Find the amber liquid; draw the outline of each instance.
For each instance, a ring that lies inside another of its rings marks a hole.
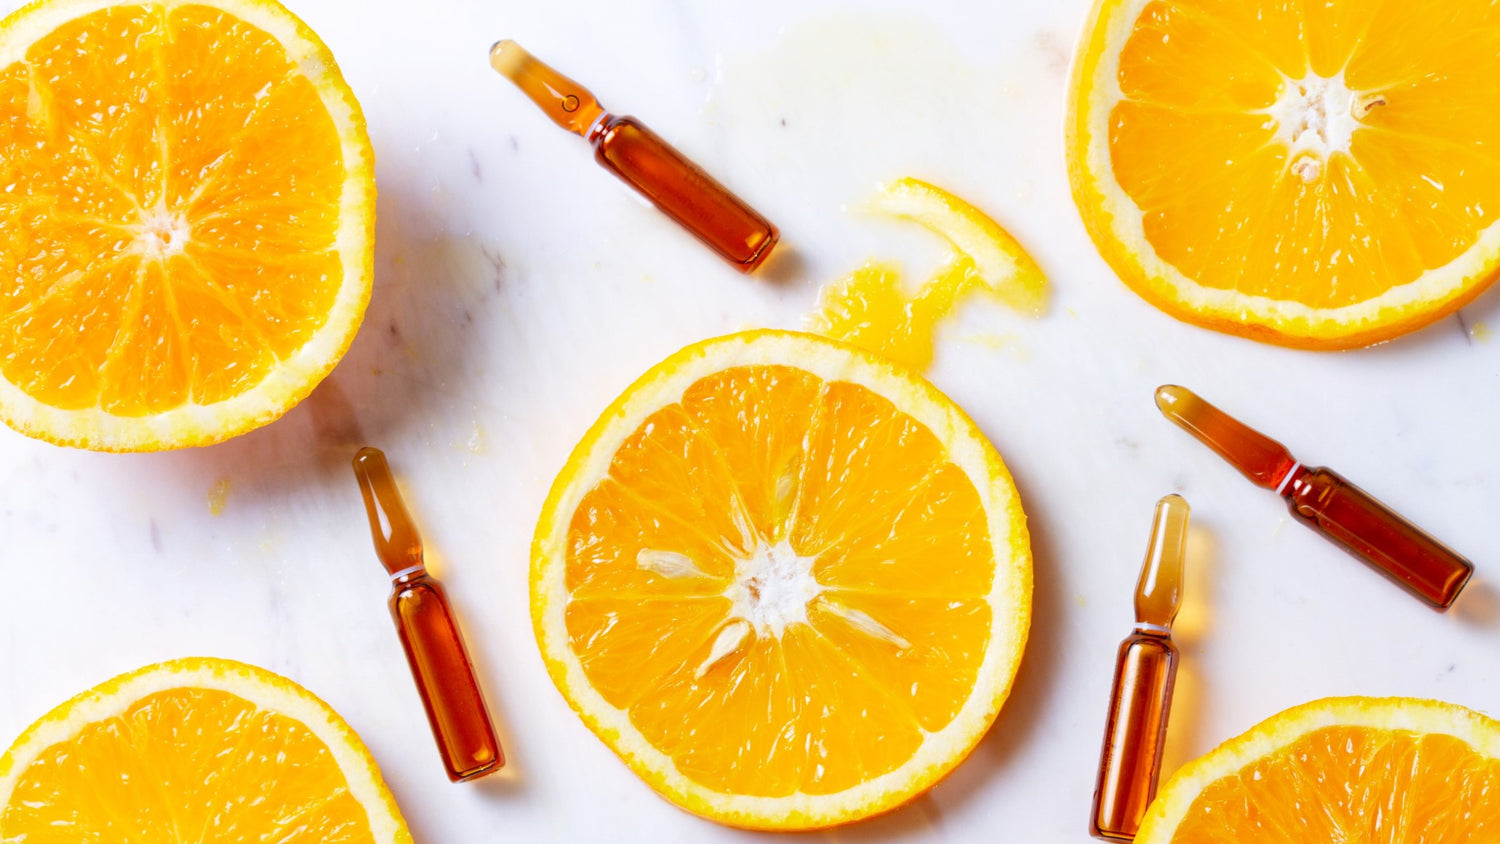
[[[1438,610],[1452,605],[1472,574],[1473,564],[1330,469],[1302,467],[1282,445],[1268,438],[1181,387],[1170,385],[1159,388],[1155,398],[1163,414],[1202,441],[1258,485],[1276,491],[1286,499],[1292,515],[1388,576],[1393,581]]]
[[[780,234],[774,225],[633,117],[607,116],[588,138],[594,143],[596,160],[643,195],[727,261],[746,273],[755,270],[769,255]]]
[[[1157,389],[1156,401],[1163,414],[1212,449],[1258,486],[1274,490],[1297,463],[1285,447],[1235,419],[1183,387],[1168,385]]]
[[[390,610],[449,779],[455,782],[477,778],[502,768],[504,758],[457,624],[441,585],[425,571],[420,536],[406,509],[383,454],[376,448],[363,448],[354,458],[354,469],[361,488],[377,553],[393,580],[394,589],[389,601]]]
[[[431,729],[441,751],[446,772],[452,782],[474,779],[499,769],[504,763],[503,753],[496,738],[465,647],[440,583],[424,572],[398,582],[388,604],[422,699]]]
[[[1362,559],[1421,599],[1439,609],[1447,608],[1454,602],[1474,571],[1471,563],[1336,473],[1328,469],[1299,467],[1286,484],[1282,493],[1292,514]]]
[[[1118,655],[1102,756],[1106,763],[1099,768],[1091,830],[1095,837],[1131,841],[1156,791],[1179,653],[1168,637],[1159,634],[1139,632],[1123,641]]]
[[[1118,654],[1091,818],[1091,835],[1114,840],[1131,840],[1156,793],[1179,655],[1169,631],[1180,606],[1189,505],[1179,496],[1167,495],[1158,502],[1148,549],[1135,594],[1136,630],[1121,645]]]

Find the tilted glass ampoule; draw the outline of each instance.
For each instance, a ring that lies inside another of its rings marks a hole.
[[[609,114],[587,89],[533,57],[513,41],[503,40],[494,44],[489,57],[493,68],[513,82],[561,127],[585,138],[595,149],[595,159],[742,272],[751,272],[766,260],[780,236],[775,226],[635,118]]]
[[[1444,609],[1451,605],[1473,573],[1473,564],[1329,468],[1302,466],[1283,445],[1246,426],[1181,386],[1167,385],[1156,390],[1156,403],[1164,415],[1207,445],[1258,486],[1275,491],[1286,500],[1290,512],[1302,522],[1360,558],[1435,608]]]
[[[1179,653],[1171,638],[1171,626],[1179,609],[1189,506],[1181,496],[1167,495],[1157,503],[1149,546],[1135,593],[1135,629],[1119,648],[1091,818],[1091,832],[1095,837],[1131,841],[1157,788]]]

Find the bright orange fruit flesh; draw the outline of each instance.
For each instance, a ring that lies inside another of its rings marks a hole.
[[[44,749],[21,773],[0,816],[4,840],[40,844],[75,844],[82,841],[272,841],[291,844],[375,842],[366,809],[352,794],[346,777],[326,744],[295,719],[263,709],[228,691],[179,687],[144,696],[119,715],[86,724],[68,740]]]
[[[316,89],[275,37],[210,5],[148,5],[111,6],[67,21],[29,46],[22,59],[0,70],[0,375],[36,400],[56,408],[99,408],[115,416],[145,416],[190,403],[211,405],[252,388],[322,327],[345,278],[336,242],[346,173],[339,131]]]
[[[1500,7],[1488,2],[1346,0],[1324,3],[1153,0],[1144,7],[1119,57],[1118,83],[1123,97],[1110,114],[1108,147],[1115,179],[1144,215],[1145,236],[1160,258],[1200,285],[1323,309],[1363,303],[1453,261],[1472,247],[1500,213],[1500,171],[1493,160],[1500,133],[1494,78],[1500,67]]]
[[[1470,745],[1455,736],[1365,727],[1335,726],[1312,731],[1234,774],[1211,783],[1196,797],[1170,840],[1175,844],[1199,844],[1260,841],[1317,844],[1332,842],[1462,842],[1500,839],[1500,761],[1477,753]]]
[[[995,564],[985,513],[970,478],[950,461],[935,434],[872,390],[781,364],[724,368],[691,384],[679,400],[653,412],[615,452],[606,477],[589,490],[571,518],[566,550],[567,633],[590,684],[687,777],[718,792],[769,797],[834,793],[893,770],[911,758],[928,733],[948,724],[971,693],[991,632],[990,592]]]

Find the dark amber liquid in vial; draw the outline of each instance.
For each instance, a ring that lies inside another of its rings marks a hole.
[[[595,148],[596,161],[651,200],[662,211],[693,233],[696,237],[743,272],[751,272],[768,257],[780,234],[774,225],[636,119],[626,116],[605,116],[588,137]]]
[[[1471,563],[1336,473],[1328,469],[1299,467],[1288,481],[1282,493],[1292,514],[1367,562],[1394,581],[1436,608],[1446,608],[1453,603],[1474,571]]]
[[[1102,755],[1109,765],[1100,768],[1096,786],[1090,833],[1096,837],[1131,841],[1155,793],[1165,739],[1178,658],[1176,646],[1164,636],[1138,632],[1122,642],[1118,656]]]
[[[388,603],[434,735],[441,750],[449,779],[456,782],[483,776],[503,766],[504,760],[463,643],[441,584],[424,572],[399,580]]]
[[[365,505],[375,548],[394,585],[388,605],[449,779],[456,782],[476,778],[503,767],[504,756],[495,733],[459,629],[441,585],[426,572],[420,535],[406,508],[382,451],[368,446],[357,453],[353,465]]]

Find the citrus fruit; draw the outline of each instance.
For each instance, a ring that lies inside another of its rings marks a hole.
[[[963,759],[987,729],[1010,690],[1030,624],[1031,556],[1021,503],[1001,459],[968,417],[926,381],[872,354],[812,335],[766,330],[713,339],[684,349],[649,371],[607,409],[574,451],[552,488],[536,530],[531,585],[533,620],[543,658],[557,687],[590,728],[651,786],[681,807],[722,823],[751,828],[812,828],[842,823],[891,808],[925,790]]]
[[[157,664],[114,678],[63,703],[28,728],[0,759],[0,840],[30,844],[144,841],[209,841],[365,844],[410,844],[411,837],[373,759],[350,727],[327,705],[287,679],[252,666],[220,659],[188,658]]]
[[[1319,700],[1279,713],[1179,770],[1157,794],[1134,841],[1140,844],[1276,841],[1288,844],[1340,842],[1471,842],[1500,840],[1500,722],[1454,704],[1419,699],[1346,697]]]
[[[981,210],[944,189],[918,179],[907,177],[883,186],[868,206],[872,211],[914,221],[945,238],[960,255],[972,261],[975,273],[985,289],[1023,313],[1040,314],[1047,305],[1047,282],[1043,271],[1013,236]]]
[[[0,418],[23,433],[57,443],[111,451],[154,450],[212,443],[267,423],[295,405],[330,371],[351,343],[371,290],[374,202],[373,159],[361,112],[327,49],[308,28],[273,0],[212,0],[190,3],[115,3],[108,0],[39,0],[0,21]]]
[[[1348,348],[1390,339],[1458,310],[1493,280],[1500,265],[1500,172],[1492,164],[1500,130],[1493,81],[1500,72],[1500,9],[1487,0],[1333,0],[1310,4],[1250,0],[1099,0],[1076,53],[1067,124],[1067,153],[1074,197],[1093,240],[1116,273],[1143,298],[1182,320],[1263,341],[1305,348]]]

